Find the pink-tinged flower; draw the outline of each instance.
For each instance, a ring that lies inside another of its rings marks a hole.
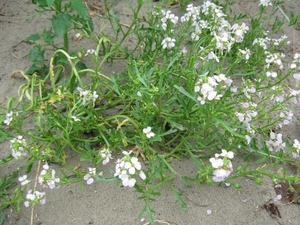
[[[4,121],[5,124],[8,125],[9,125],[13,118],[13,113],[11,110],[10,112],[6,114],[6,119]]]
[[[22,175],[24,176],[20,176],[18,179],[21,183],[22,187],[23,186],[29,183],[31,181],[27,180],[27,175]]]
[[[96,168],[93,168],[89,167],[88,170],[89,168],[89,173],[87,173],[84,177],[84,181],[85,179],[88,185],[93,183],[94,181],[94,177],[96,174]]]
[[[45,204],[46,200],[45,195],[47,193],[43,192],[35,191],[29,190],[26,195],[26,196],[27,201],[24,202],[25,207],[28,207],[33,205],[37,203],[38,201],[41,204]]]
[[[214,158],[210,158],[210,160],[209,160],[211,163],[213,168],[218,168],[222,167],[224,163],[223,160],[223,159]]]
[[[293,77],[298,81],[300,81],[300,73],[296,73],[298,74],[293,74]]]

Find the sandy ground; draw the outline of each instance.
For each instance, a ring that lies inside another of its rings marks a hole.
[[[232,187],[224,188],[217,185],[203,185],[199,188],[194,184],[187,186],[178,177],[174,181],[175,186],[183,193],[183,198],[186,202],[189,211],[184,212],[179,204],[175,202],[176,198],[167,185],[160,187],[161,194],[151,206],[156,212],[154,217],[158,224],[186,225],[203,224],[234,224],[238,225],[245,224],[299,224],[299,217],[300,209],[298,205],[286,205],[280,204],[279,208],[282,218],[272,218],[266,210],[260,208],[264,203],[276,196],[272,181],[264,178],[263,185],[258,186],[249,178],[241,178],[235,181],[241,184],[244,188],[237,190]],[[34,210],[34,224],[53,225],[66,225],[70,224],[79,225],[90,224],[135,225],[144,225],[147,221],[147,216],[143,215],[146,220],[142,222],[138,215],[139,211],[143,208],[144,203],[136,198],[140,195],[131,188],[117,187],[115,183],[108,183],[96,182],[89,186],[84,183],[79,183],[63,186],[54,190],[47,190],[47,201],[45,205],[37,205]],[[16,96],[18,88],[25,80],[20,77],[12,80],[10,74],[17,69],[25,70],[29,68],[27,56],[32,44],[23,41],[31,34],[42,31],[49,23],[47,14],[31,18],[26,17],[35,10],[30,0],[0,0],[0,7],[0,102],[6,103],[6,96]],[[21,225],[30,224],[30,209],[23,207],[21,212],[17,214],[16,210],[8,209],[0,213],[8,215],[4,224],[16,224]],[[197,172],[190,160],[186,159],[182,161],[173,161],[172,165],[185,175],[192,175]],[[258,1],[244,1],[240,0],[233,10],[253,14],[257,11]],[[300,137],[298,126],[295,119],[293,124],[284,131],[291,139]],[[15,160],[0,167],[0,175],[6,174],[19,166],[20,162]],[[299,0],[286,1],[285,10],[292,10],[296,13],[300,11],[300,4]],[[130,18],[130,11],[125,7],[126,3],[122,1],[115,11],[125,16],[123,20]],[[0,159],[10,154],[9,142],[0,143]],[[289,28],[285,33],[297,43],[300,39],[300,31],[296,30],[293,34]],[[105,70],[111,73],[125,68],[123,63],[119,63],[113,67],[107,65]],[[69,157],[68,162],[72,165],[76,165],[79,159],[76,155]],[[86,48],[93,47],[83,42],[76,45],[82,45]],[[287,50],[287,55],[292,55],[292,47]],[[95,18],[95,24],[102,24]],[[90,165],[81,162],[82,167]],[[211,214],[207,214],[207,210],[212,210]],[[299,43],[294,47],[299,50]],[[34,169],[31,177],[35,176]],[[194,1],[195,5],[201,1]],[[238,158],[234,163],[238,164]],[[111,163],[111,169],[115,166]]]

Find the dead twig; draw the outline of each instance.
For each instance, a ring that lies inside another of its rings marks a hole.
[[[153,221],[156,222],[163,224],[170,225],[171,225],[171,223],[167,222],[169,221],[155,220]],[[149,222],[146,223],[142,225],[148,225],[151,223]],[[172,223],[172,224],[176,225],[178,225],[176,223]]]
[[[37,184],[38,180],[38,177],[40,169],[41,163],[41,159],[40,161],[39,159],[38,164],[36,175],[35,180],[33,191],[33,193],[36,189]],[[30,225],[33,225],[34,219],[34,204],[31,209],[31,214]]]

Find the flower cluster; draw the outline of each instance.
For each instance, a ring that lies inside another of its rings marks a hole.
[[[130,155],[132,151],[128,152],[124,151],[122,152],[124,156],[122,159],[118,159],[116,163],[114,177],[118,176],[122,181],[122,185],[125,186],[134,187],[136,180],[135,178],[136,174],[139,174],[140,178],[144,180],[146,177],[145,173],[141,170],[141,164],[136,157],[131,157]]]
[[[175,45],[175,41],[177,41],[173,38],[168,37],[164,38],[161,44],[163,49],[167,49],[165,48],[169,49],[173,48]]]
[[[253,43],[251,44],[256,45],[257,45],[261,47],[265,50],[273,46],[274,47],[285,44],[289,44],[291,42],[287,41],[286,42],[287,36],[284,35],[279,38],[274,38],[274,39],[269,37],[259,38],[254,39]]]
[[[96,91],[85,90],[81,89],[83,88],[77,87],[77,91],[79,91],[80,95],[80,96],[82,99],[82,105],[86,104],[86,102],[91,101],[92,101],[94,105],[96,101],[96,100],[99,96],[97,95]]]
[[[202,94],[196,98],[203,105],[207,99],[211,101],[212,100],[221,100],[219,99],[223,96],[222,94],[218,94],[217,89],[222,89],[222,88],[230,86],[232,82],[232,80],[228,78],[226,78],[224,74],[216,75],[212,77],[206,77],[207,73],[203,75],[204,77],[197,82],[194,89],[194,92]]]
[[[214,175],[212,179],[216,182],[221,182],[225,180],[231,173],[233,171],[232,164],[230,160],[234,158],[234,153],[231,151],[227,152],[226,150],[222,149],[222,153],[220,154],[215,154],[215,157],[209,159],[211,160],[209,160],[211,163],[213,168],[215,168],[215,172],[214,170],[213,174]]]
[[[88,168],[89,172],[84,176],[84,179],[87,183],[88,185],[93,183],[94,182],[94,178],[96,175],[96,168],[92,168],[90,167]],[[101,175],[102,175],[102,173],[98,174]]]
[[[232,46],[235,42],[242,42],[244,38],[245,33],[250,29],[245,23],[232,25],[225,19],[226,15],[222,11],[222,7],[218,6],[210,1],[206,1],[200,6],[195,7],[191,4],[188,4],[186,11],[188,12],[181,17],[181,23],[189,22],[194,29],[194,30],[191,34],[191,39],[194,41],[198,41],[203,30],[204,29],[208,29],[213,36],[213,40],[215,40],[217,49],[226,50],[224,49],[230,50]]]
[[[260,0],[260,4],[258,4],[266,7],[268,6],[272,6],[272,4],[271,0]]]
[[[256,117],[258,113],[254,110],[257,106],[257,104],[250,102],[244,102],[240,105],[243,106],[239,109],[244,112],[235,112],[235,115],[238,119],[241,122],[246,126],[246,130],[248,134],[246,136],[247,143],[249,144],[251,140],[251,136],[252,136],[255,134],[255,130],[251,127],[251,122],[254,116],[255,117]]]
[[[249,59],[251,55],[251,51],[247,48],[245,50],[239,49],[240,54],[243,55],[245,61],[247,62]]]
[[[178,17],[176,16],[174,15],[176,14],[172,14],[170,10],[164,11],[166,10],[161,10],[161,12],[163,17],[161,19],[162,24],[162,28],[165,30],[167,29],[167,25],[168,21],[169,21],[175,25],[175,23],[176,25],[178,21]]]
[[[43,169],[40,174],[38,178],[38,181],[41,186],[42,184],[42,187],[49,187],[50,189],[54,189],[56,187],[56,183],[58,183],[60,182],[60,178],[56,177],[55,174],[56,173],[54,169],[50,170],[48,165],[46,163],[44,166],[43,164]]]
[[[6,119],[4,121],[5,124],[8,125],[10,124],[13,118],[13,113],[11,110],[10,112],[6,114]]]
[[[29,190],[26,195],[26,199],[27,199],[24,203],[25,206],[27,207],[32,206],[38,203],[43,204],[45,204],[46,200],[45,196],[45,192],[41,192],[37,191]]]
[[[10,147],[12,150],[12,156],[16,159],[18,159],[22,157],[22,156],[26,156],[28,154],[25,152],[26,146],[27,148],[27,143],[25,139],[20,135],[16,138],[14,138],[10,141],[11,143]]]
[[[269,151],[277,153],[275,152],[277,152],[281,150],[284,150],[286,146],[285,142],[283,142],[282,138],[282,134],[280,133],[277,134],[272,131],[270,133],[270,138],[267,142],[266,140],[266,146],[268,147]]]
[[[294,148],[296,152],[292,152],[292,157],[295,158],[299,158],[300,150],[300,142],[296,139],[294,139],[293,148]]]
[[[298,67],[298,71],[299,71],[298,73],[294,73],[293,76],[299,83],[300,79],[300,54],[298,53],[297,52],[294,56],[294,59],[291,65],[290,66],[291,69],[294,69]]]
[[[30,182],[27,178],[27,175],[22,175],[24,176],[20,176],[18,179],[22,186],[26,185]]]
[[[94,49],[88,49],[85,55],[86,56],[90,54],[95,54],[96,53]]]
[[[102,160],[103,165],[106,165],[110,160],[111,158],[112,160],[111,151],[109,149],[105,148],[101,150],[100,153],[101,156],[103,161]]]

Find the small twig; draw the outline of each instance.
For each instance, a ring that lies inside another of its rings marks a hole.
[[[154,222],[158,222],[164,224],[171,225],[169,222],[160,220],[154,220]],[[151,223],[149,222],[146,223],[142,225],[148,225]],[[172,223],[175,224],[176,225],[176,223]]]
[[[18,58],[15,54],[11,52],[11,55],[17,59],[19,60],[21,58]]]
[[[296,30],[297,29],[293,28],[293,36],[292,43],[293,51],[293,55],[295,55],[296,51]]]
[[[33,193],[36,189],[38,179],[39,169],[40,171],[41,160],[39,160],[38,163],[37,171],[36,174],[34,186],[33,191]],[[30,225],[33,225],[33,220],[34,208],[34,204],[31,209],[31,220]]]

